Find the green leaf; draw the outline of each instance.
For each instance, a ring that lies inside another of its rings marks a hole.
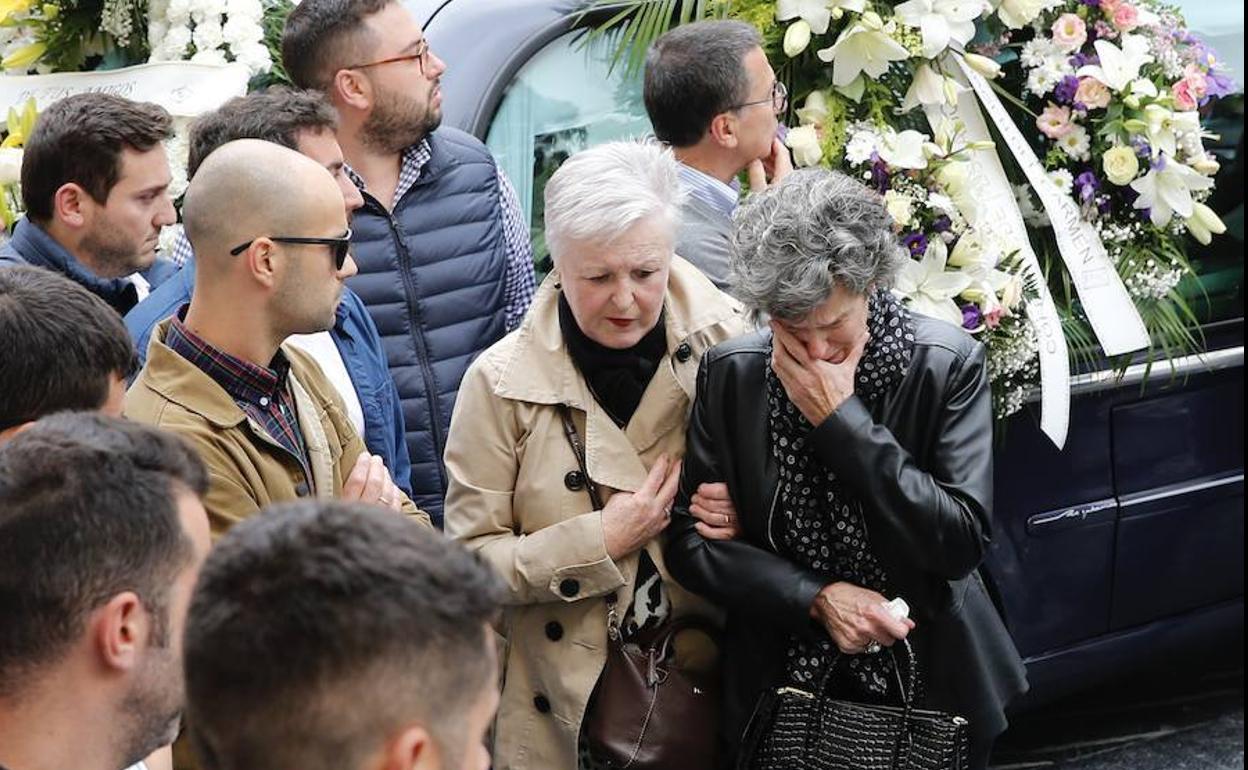
[[[715,7],[724,5],[711,3],[706,0],[594,0],[575,17],[574,23],[581,24],[588,16],[601,13],[611,13],[606,20],[596,25],[588,35],[582,39],[582,45],[612,31],[622,31],[619,43],[612,54],[610,69],[624,63],[627,77],[635,77],[643,69],[646,54],[653,42],[672,27],[673,23],[683,24],[723,14],[725,9]]]

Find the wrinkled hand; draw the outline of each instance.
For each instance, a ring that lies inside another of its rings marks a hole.
[[[658,458],[641,487],[634,493],[618,492],[612,495],[602,510],[602,524],[607,555],[613,560],[617,560],[638,550],[664,530],[670,519],[670,509],[679,483],[681,463],[664,455]]]
[[[343,485],[340,499],[381,505],[400,512],[402,505],[402,494],[393,481],[381,457],[363,451],[358,458],[351,472]]]
[[[900,620],[893,618],[884,606],[885,597],[874,591],[845,582],[837,582],[825,586],[816,597],[811,609],[811,616],[822,624],[840,651],[847,654],[863,653],[872,642],[888,647],[897,641],[904,639],[916,624],[908,618]]]
[[[780,184],[787,175],[794,169],[789,150],[778,137],[773,137],[770,154],[766,158],[753,160],[747,167],[747,175],[750,191],[755,192]]]
[[[727,485],[723,483],[702,483],[692,497],[689,512],[698,520],[695,524],[696,530],[705,538],[711,540],[727,540],[737,538],[742,532],[740,521],[728,491]]]
[[[771,365],[790,399],[812,425],[819,426],[854,393],[856,370],[870,336],[865,330],[842,360],[837,363],[811,358],[804,344],[773,319],[770,325],[773,332],[773,353]]]

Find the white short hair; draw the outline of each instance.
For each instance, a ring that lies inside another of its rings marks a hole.
[[[545,236],[552,258],[557,263],[567,240],[589,240],[608,242],[623,234],[639,221],[657,218],[659,223],[675,238],[685,191],[679,177],[678,164],[670,149],[652,141],[616,141],[602,144],[577,153],[564,162],[549,179],[545,188]]]

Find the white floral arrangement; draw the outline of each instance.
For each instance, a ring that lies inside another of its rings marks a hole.
[[[245,64],[253,76],[268,72],[273,64],[270,52],[264,41],[264,8],[261,0],[151,0],[149,8],[148,42],[151,48],[151,61],[188,61],[220,64],[235,61]]]

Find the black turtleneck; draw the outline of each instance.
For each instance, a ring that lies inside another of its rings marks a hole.
[[[559,302],[559,317],[562,334],[573,362],[585,378],[596,400],[621,428],[627,425],[637,408],[645,391],[667,350],[664,314],[661,314],[655,326],[634,347],[615,349],[604,346],[587,337],[578,326],[566,298],[560,293]]]

